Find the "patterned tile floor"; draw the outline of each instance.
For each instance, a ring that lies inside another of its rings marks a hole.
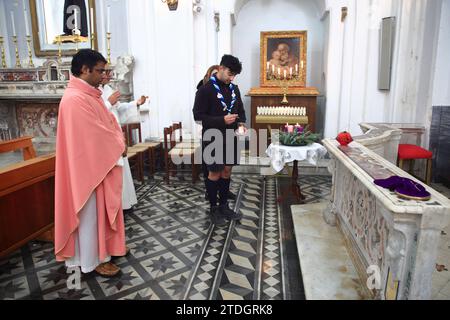
[[[0,299],[65,299],[107,299],[162,300],[181,299],[190,300],[221,299],[274,300],[304,299],[301,275],[290,213],[290,202],[278,206],[276,200],[279,189],[290,181],[282,177],[266,177],[249,174],[233,174],[232,189],[239,197],[231,205],[244,214],[241,222],[232,222],[222,227],[211,225],[207,215],[208,204],[204,199],[203,183],[191,184],[188,177],[175,178],[169,185],[163,181],[160,174],[145,184],[137,186],[139,202],[132,213],[125,216],[127,243],[131,250],[129,256],[116,258],[114,262],[122,268],[120,275],[113,278],[104,278],[92,273],[81,276],[81,290],[68,289],[66,282],[69,276],[63,264],[55,261],[52,243],[32,241],[0,262]],[[329,195],[331,178],[327,176],[301,176],[300,180],[307,202],[317,202]]]

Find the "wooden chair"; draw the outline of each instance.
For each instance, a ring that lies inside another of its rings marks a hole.
[[[131,172],[136,176],[133,177],[141,182],[144,182],[143,161],[142,156],[143,158],[143,156],[142,152],[138,152],[130,151],[130,147],[127,151],[127,158],[129,162]]]
[[[427,168],[425,176],[425,183],[430,186],[431,181],[431,177],[432,161],[433,153],[419,146],[410,144],[399,144],[398,149],[398,168],[399,166],[402,170],[404,161],[410,160],[411,162],[410,168],[414,169],[414,159],[426,159],[427,163]]]
[[[128,127],[125,123],[124,125],[121,125],[121,129],[124,136],[125,142],[127,146],[130,146],[130,141],[128,131]]]
[[[136,152],[141,152],[147,155],[147,160],[143,156],[144,165],[149,167],[149,175],[152,176],[156,171],[156,164],[157,152],[162,150],[162,142],[142,142],[141,126],[140,123],[133,123],[128,125],[128,132],[130,144],[131,151]],[[135,144],[132,138],[133,130],[138,130],[138,135],[139,139]]]
[[[3,141],[0,141],[0,153],[15,151],[21,149],[22,149],[23,156],[23,160],[28,160],[36,157],[36,153],[34,147],[32,143],[32,138],[34,137],[29,136],[26,136],[15,139]]]
[[[199,165],[195,163],[196,153],[201,151],[200,144],[196,144],[191,141],[183,141],[181,129],[181,123],[177,123],[169,127],[164,128],[164,150],[165,172],[166,170],[165,179],[169,184],[170,180],[170,176],[174,176],[177,172],[176,161],[182,165],[185,164],[189,164],[193,167],[191,168],[192,178],[192,183],[195,183],[199,178]],[[176,138],[178,132],[180,138]],[[177,161],[173,160],[177,157]],[[188,159],[187,163],[184,162]]]
[[[137,123],[128,123],[127,126],[128,130],[129,146],[132,146],[136,144],[141,142],[142,140],[141,128],[141,124],[139,122]],[[134,141],[133,132],[135,130],[139,131],[138,132],[138,141]]]

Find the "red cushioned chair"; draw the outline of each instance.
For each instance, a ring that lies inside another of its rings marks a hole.
[[[412,161],[410,168],[414,168],[414,159],[427,159],[427,168],[425,180],[426,184],[430,185],[431,179],[432,152],[418,146],[409,144],[399,144],[398,151],[398,166],[403,170],[403,161],[408,160]]]

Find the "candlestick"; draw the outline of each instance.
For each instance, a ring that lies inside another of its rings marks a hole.
[[[110,27],[111,9],[110,11],[111,7],[109,5],[107,8],[107,33],[110,33]]]
[[[33,62],[32,55],[31,40],[31,36],[29,35],[27,35],[26,38],[28,50],[29,62],[29,66],[30,68],[34,68],[35,67]]]
[[[7,67],[6,63],[6,59],[5,50],[3,44],[4,41],[2,36],[0,36],[0,40],[1,56],[2,64],[2,68],[6,68]]]
[[[95,34],[94,17],[94,12],[92,6],[90,9],[91,32],[91,47],[94,51],[95,47]]]
[[[75,7],[74,12],[74,30],[77,30],[78,28],[78,19],[77,14],[77,10]]]
[[[30,35],[29,27],[28,22],[28,16],[27,11],[25,5],[25,1],[23,1],[24,11],[24,18],[25,26],[26,36]]]
[[[286,79],[287,71],[285,68],[283,73],[284,75],[284,79]]]
[[[272,74],[275,74],[275,65],[272,65]]]
[[[14,12],[12,11],[10,11],[11,21],[12,26],[13,36],[16,37],[16,31],[15,27]]]
[[[61,35],[59,35],[58,38],[57,42],[58,44],[58,63],[61,64],[62,62],[62,54],[61,45],[62,41],[61,39]]]
[[[280,67],[278,67],[278,75],[280,78],[281,71]]]
[[[111,50],[110,45],[111,37],[111,33],[109,32],[107,32],[107,60],[108,64],[111,64]]]
[[[16,64],[15,66],[18,68],[19,68],[23,67],[21,66],[19,53],[18,46],[17,36],[13,36],[12,39],[13,37],[13,42],[15,46],[15,50]]]
[[[298,64],[295,64],[295,73],[298,74]]]
[[[303,69],[304,64],[303,63],[303,59],[301,62],[301,69]]]
[[[292,74],[293,70],[291,66],[289,70],[290,76],[292,79]]]

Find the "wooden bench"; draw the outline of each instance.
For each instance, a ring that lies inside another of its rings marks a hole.
[[[0,153],[15,151],[22,149],[24,161],[0,168],[0,257],[5,256],[24,245],[29,241],[39,237],[44,240],[53,240],[54,210],[54,190],[55,154],[37,157],[32,142],[32,137],[28,136],[0,142]]]

